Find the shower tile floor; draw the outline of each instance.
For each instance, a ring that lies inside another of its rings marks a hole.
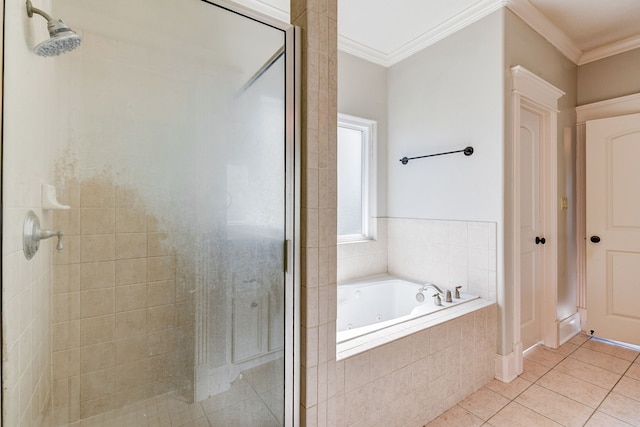
[[[555,350],[540,346],[533,349],[524,358],[524,373],[508,385],[495,380],[429,423],[426,427],[454,426],[458,427],[491,426],[495,427],[540,426],[564,426],[619,427],[640,426],[640,353],[636,350],[591,338],[585,334],[580,334]]]
[[[282,362],[276,360],[246,371],[233,382],[230,389],[198,403],[187,403],[173,393],[168,393],[70,424],[69,427],[243,427],[248,426],[275,427],[283,425],[284,391],[282,372]]]

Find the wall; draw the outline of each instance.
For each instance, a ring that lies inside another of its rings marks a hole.
[[[55,60],[38,57],[30,51],[33,46],[48,37],[45,22],[38,17],[27,18],[24,0],[7,0],[4,7],[4,56],[12,60],[4,62],[4,106],[22,105],[22,108],[4,109],[2,153],[3,161],[2,271],[3,401],[3,426],[40,425],[50,404],[51,367],[50,353],[51,349],[50,300],[51,255],[56,244],[50,240],[41,242],[39,251],[29,262],[25,259],[22,249],[22,230],[24,218],[28,210],[33,210],[39,216],[42,228],[52,228],[52,214],[41,210],[40,190],[42,182],[53,183],[53,170],[51,162],[59,141],[56,131],[55,117],[50,113],[55,110]],[[48,10],[51,2],[47,1],[38,6]]]
[[[413,334],[339,361],[337,365],[337,386],[339,402],[337,409],[338,427],[354,425],[420,427],[483,386],[493,378],[496,335],[497,308],[493,305],[430,328],[421,330]]]
[[[300,244],[301,248],[300,297],[301,328],[300,333],[300,426],[336,426],[336,316],[337,294],[336,284],[337,186],[336,133],[337,125],[337,0],[291,0],[291,22],[301,28],[301,124],[300,132],[301,142],[300,164],[301,217]]]
[[[176,289],[176,259],[168,243],[169,237],[163,225],[137,201],[142,196],[134,191],[115,185],[106,178],[81,181],[60,182],[60,201],[71,205],[71,210],[55,211],[54,227],[65,231],[65,250],[53,255],[52,306],[52,425],[63,425],[179,388],[182,382],[190,383],[189,367],[193,368],[193,323],[188,303],[192,296],[185,290]]]
[[[502,59],[502,18],[500,12],[495,12],[391,67],[388,72],[389,125],[388,144],[388,217],[502,222],[502,173],[498,165],[502,163],[502,150],[503,126],[502,122],[503,90],[501,69]],[[400,158],[461,149],[468,145],[475,147],[475,152],[470,158],[460,154],[436,158],[411,161],[404,166],[399,162]]]
[[[375,121],[377,122],[377,183],[377,203],[375,216],[384,218],[387,214],[387,69],[379,65],[366,61],[343,52],[338,51],[338,112]]]
[[[632,94],[640,92],[640,75],[638,71],[640,67],[640,49],[636,49],[579,66],[577,73],[577,105],[583,105],[604,100]]]
[[[388,148],[388,217],[403,218],[478,221],[495,223],[497,239],[496,260],[496,298],[500,305],[499,316],[504,324],[507,314],[503,309],[505,301],[503,271],[503,214],[504,208],[503,193],[504,181],[503,172],[499,165],[503,165],[504,111],[503,80],[503,11],[497,11],[390,68],[388,74],[389,123]],[[409,157],[463,148],[468,145],[474,146],[475,152],[470,158],[460,154],[430,159],[415,160],[404,166],[397,160],[405,156]],[[499,330],[498,351],[503,352],[502,338]]]
[[[495,302],[497,295],[496,280],[497,276],[496,267],[496,223],[389,218],[387,227],[388,245],[388,269],[391,274],[424,282],[432,282],[439,286],[452,290],[457,286],[462,286],[462,291]]]
[[[566,93],[558,101],[557,145],[558,173],[558,198],[567,197],[569,209],[557,212],[558,228],[558,294],[557,317],[560,321],[576,312],[576,282],[575,193],[575,110],[577,93],[576,78],[577,67],[565,57],[552,45],[508,9],[504,9],[505,19],[505,66],[503,72],[505,79],[505,143],[505,166],[508,171],[510,167],[513,114],[511,106],[512,102],[511,67],[520,65]],[[505,254],[513,253],[509,240],[505,240]],[[504,338],[511,337],[512,331],[507,328]],[[511,342],[507,339],[504,344],[505,348],[509,348]],[[511,188],[505,187],[506,197],[510,194]],[[505,265],[510,265],[510,260]],[[507,300],[512,300],[511,295]]]

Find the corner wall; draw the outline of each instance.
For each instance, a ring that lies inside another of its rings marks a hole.
[[[509,10],[503,8],[505,31],[504,46],[505,52],[504,67],[502,71],[504,78],[504,134],[505,148],[504,163],[505,171],[511,170],[513,130],[513,111],[511,67],[520,65],[566,93],[558,100],[557,145],[557,156],[558,198],[567,197],[569,209],[557,211],[558,229],[558,292],[557,319],[561,320],[576,313],[576,286],[575,191],[575,110],[577,94],[577,86],[576,79],[577,67],[545,39]],[[511,287],[507,285],[505,298],[507,314],[504,318],[504,330],[502,334],[504,354],[510,353],[514,334],[512,322],[513,298]],[[503,242],[505,257],[505,269],[509,269],[512,262],[509,254],[515,253],[511,245],[511,239],[506,238]],[[512,206],[511,193],[512,195],[511,181],[505,181],[505,198],[506,206]],[[512,218],[507,215],[505,222],[505,237],[509,236],[512,228]],[[511,273],[507,271],[506,278],[510,277]]]
[[[302,29],[300,98],[301,108],[301,283],[300,380],[300,426],[336,426],[336,316],[337,294],[336,282],[337,188],[337,159],[336,154],[337,120],[337,0],[291,0],[291,22]]]
[[[635,49],[623,53],[579,66],[577,72],[577,105],[582,105],[628,95],[640,92],[640,53],[640,49]]]
[[[55,246],[54,239],[42,241],[39,250],[31,260],[27,261],[22,250],[22,230],[24,218],[28,210],[32,210],[38,215],[42,228],[52,228],[52,214],[41,209],[41,183],[53,183],[52,159],[58,145],[55,118],[49,113],[57,108],[52,103],[56,98],[54,59],[38,57],[30,51],[36,40],[48,38],[45,24],[27,17],[24,0],[6,0],[4,6],[4,57],[12,59],[4,64],[4,105],[23,105],[23,108],[4,109],[3,116],[2,157],[12,159],[2,164],[3,198],[2,230],[3,242],[2,252],[3,380],[3,426],[42,425],[45,414],[50,405],[51,363],[50,355],[51,349],[50,300],[51,255]],[[37,6],[47,10],[51,4],[47,1]]]

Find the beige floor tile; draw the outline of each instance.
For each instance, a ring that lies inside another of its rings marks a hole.
[[[570,357],[602,368],[619,374],[623,374],[631,364],[633,362],[593,350],[587,348],[581,347],[573,353]]]
[[[522,378],[529,381],[534,382],[536,381],[545,374],[552,368],[546,366],[525,358],[523,361],[523,373],[519,376]]]
[[[629,377],[623,376],[613,390],[613,391],[640,402],[640,381],[634,379]]]
[[[534,426],[539,427],[555,427],[561,425],[515,402],[512,402],[504,408],[488,421],[488,425],[496,427],[530,427]]]
[[[550,351],[564,356],[568,356],[569,355],[579,348],[581,346],[568,342],[555,349],[551,349],[546,347],[544,348]]]
[[[425,427],[470,427],[481,426],[484,422],[483,420],[470,413],[461,407],[456,405],[426,425]]]
[[[511,400],[516,397],[525,390],[532,385],[532,382],[523,379],[519,377],[509,383],[504,383],[500,381],[495,379],[489,382],[486,386],[489,389]]]
[[[582,347],[601,352],[610,355],[623,359],[630,361],[634,361],[640,352],[633,350],[629,348],[622,347],[614,344],[601,341],[597,340],[591,340],[585,343]]]
[[[632,425],[601,412],[598,411],[594,413],[585,426],[586,427],[631,427]]]
[[[590,338],[589,334],[583,333],[579,333],[579,334],[571,338],[568,342],[579,346],[583,344],[588,341]]]
[[[527,359],[551,368],[555,366],[565,358],[565,356],[545,347],[540,345],[533,349],[528,352],[525,358]]]
[[[460,406],[483,420],[487,420],[497,413],[501,409],[509,403],[509,399],[485,387],[472,394],[458,404]]]
[[[609,390],[613,388],[622,375],[607,370],[581,361],[570,357],[561,362],[555,369],[561,372],[583,380]]]
[[[636,363],[635,363],[626,371],[625,376],[638,380],[640,380],[640,364]]]
[[[635,426],[640,426],[640,402],[612,391],[604,401],[598,410]]]
[[[569,375],[563,373],[557,370],[552,370],[535,383],[541,386],[595,409],[602,402],[609,392],[609,390],[587,382]]]
[[[514,401],[532,410],[565,426],[582,426],[588,419],[592,413],[593,409],[550,390],[534,384]]]

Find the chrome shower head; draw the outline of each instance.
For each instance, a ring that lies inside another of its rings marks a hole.
[[[31,1],[26,0],[27,15],[32,18],[34,13],[41,15],[48,21],[47,27],[51,38],[38,44],[33,50],[37,55],[46,57],[55,56],[72,50],[79,46],[81,42],[81,37],[67,26],[62,20],[54,20],[47,14],[41,10],[33,7]]]

